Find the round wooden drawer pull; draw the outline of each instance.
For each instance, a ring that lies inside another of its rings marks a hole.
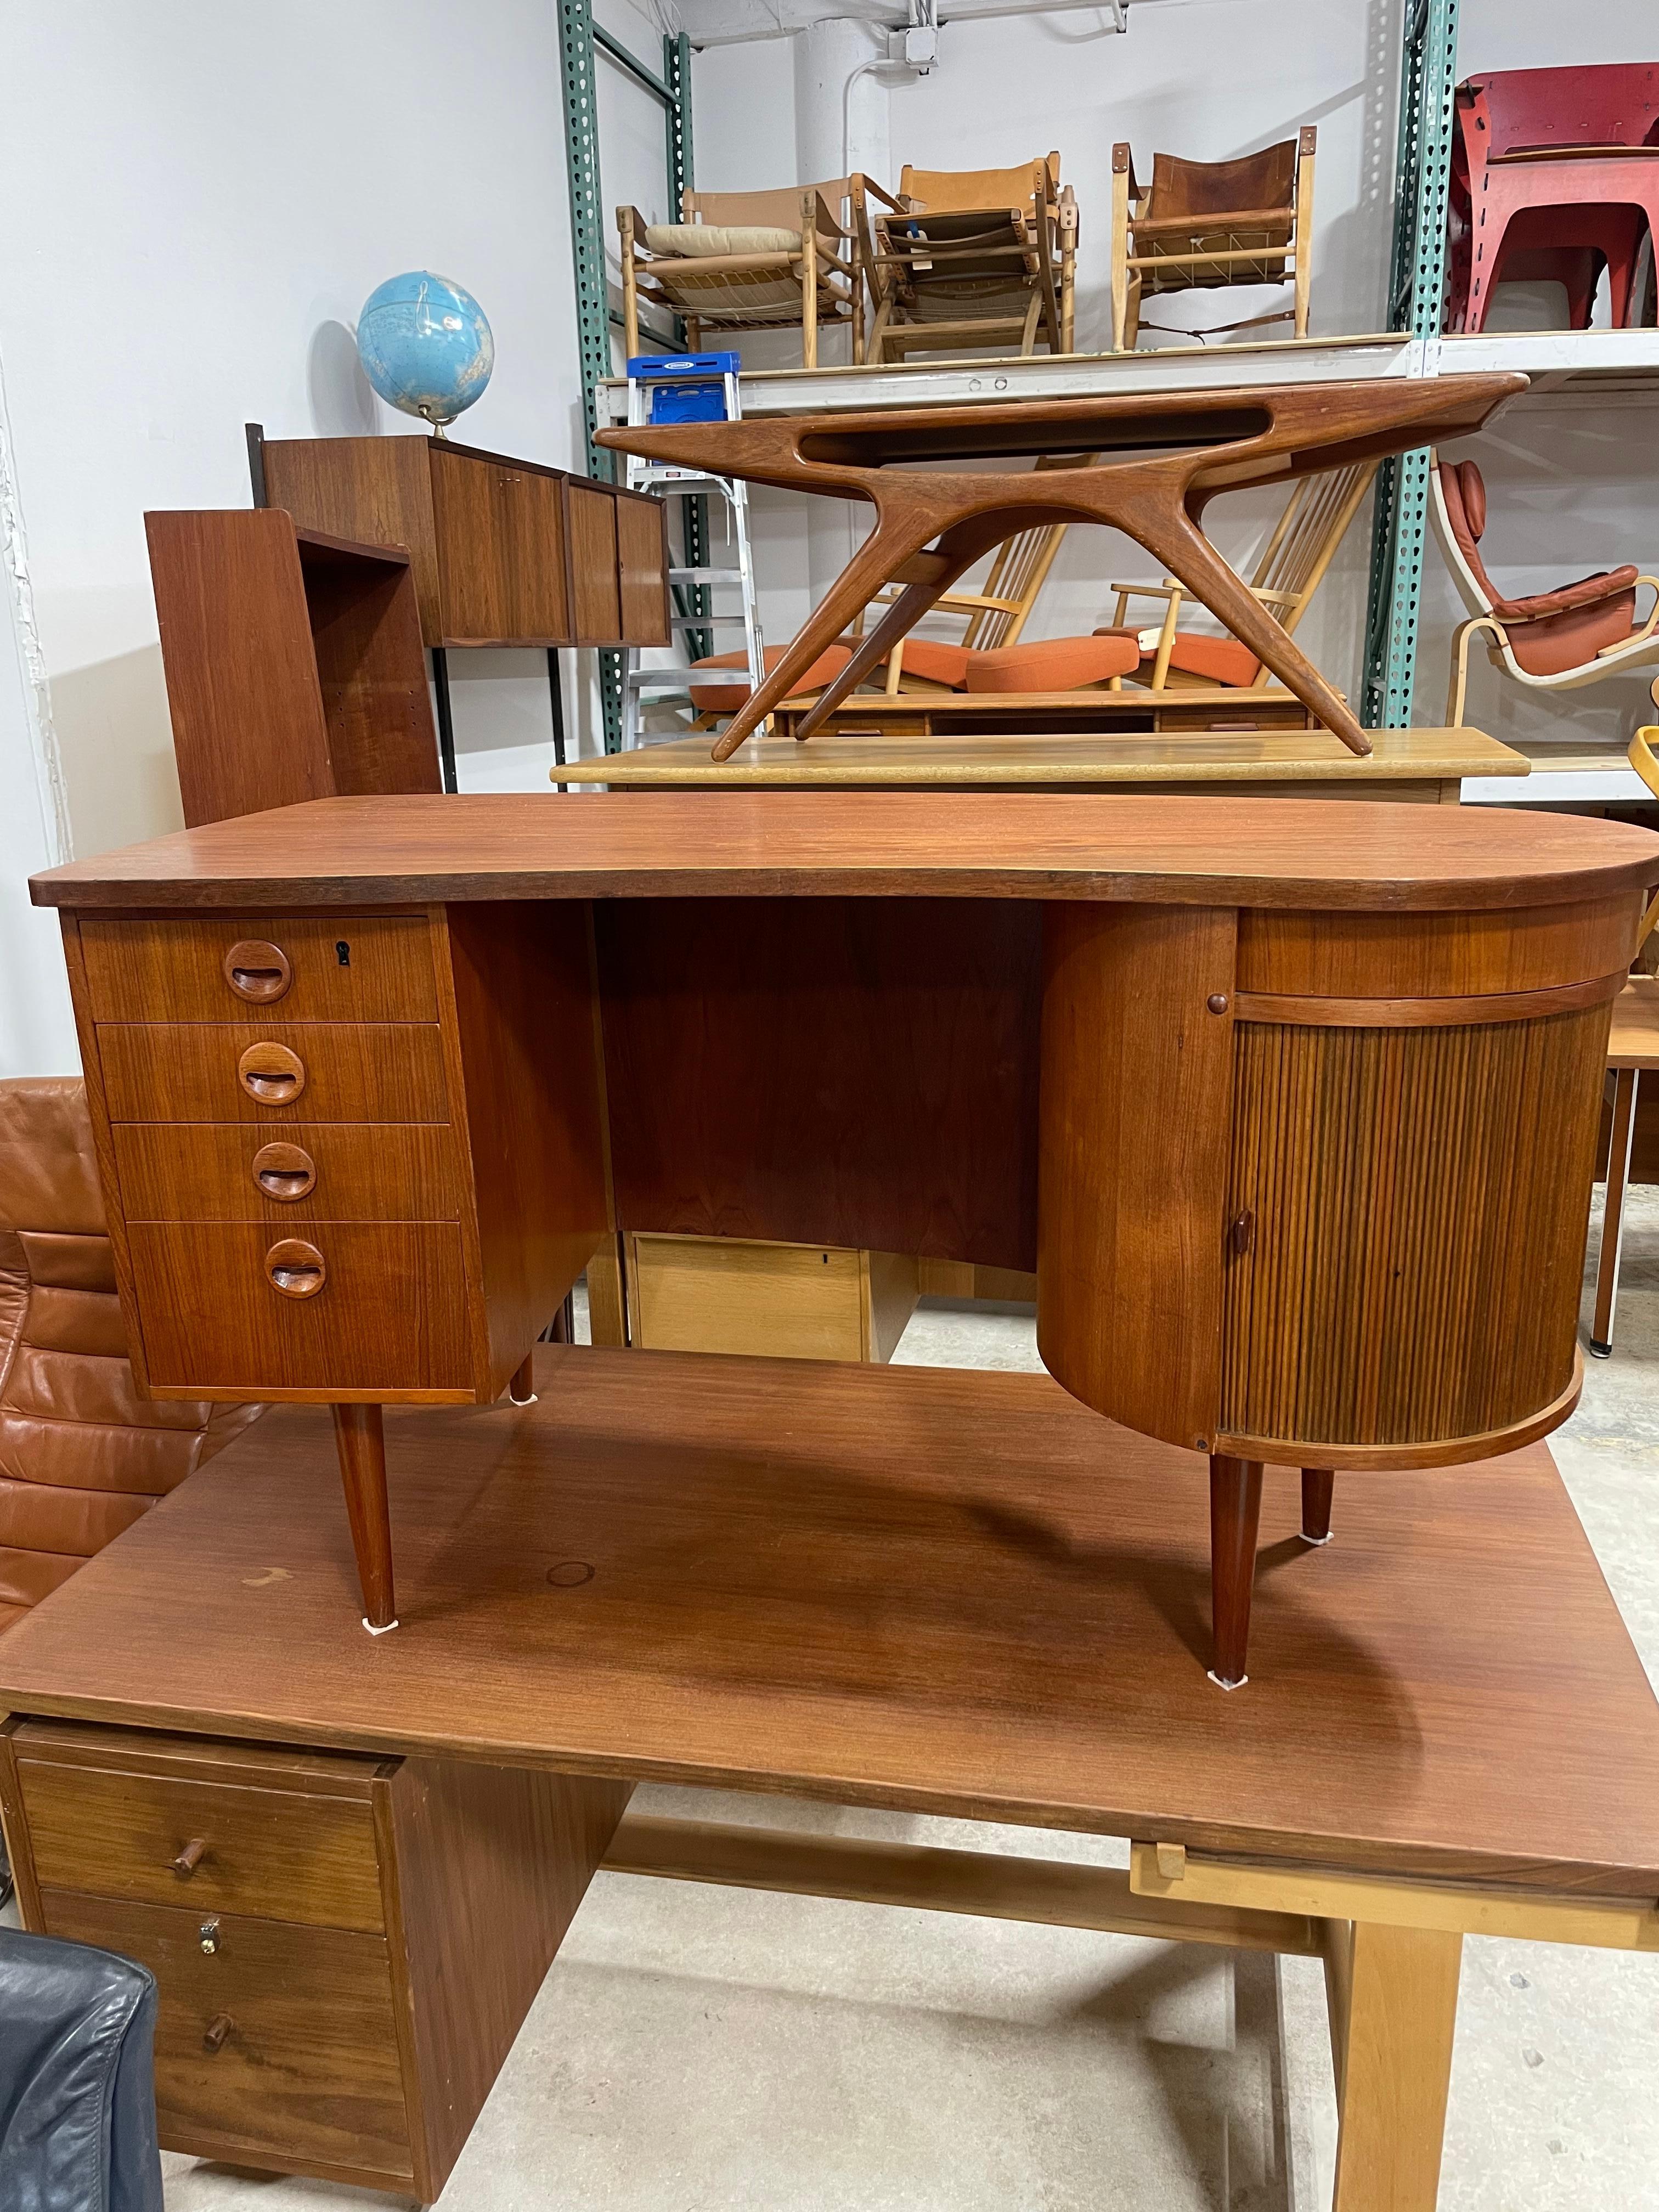
[[[283,1106],[295,1102],[306,1087],[307,1072],[301,1058],[289,1048],[275,1042],[262,1041],[249,1046],[238,1062],[238,1077],[247,1093],[261,1103]]]
[[[280,947],[266,941],[244,940],[234,944],[224,956],[222,969],[233,993],[246,1000],[262,1005],[280,999],[289,988],[292,979],[290,963]]]
[[[271,1246],[264,1257],[268,1279],[278,1293],[295,1298],[307,1298],[318,1294],[325,1284],[327,1271],[323,1255],[313,1245],[300,1239],[284,1239]]]
[[[173,1871],[182,1879],[187,1879],[192,1875],[206,1851],[206,1840],[202,1838],[192,1838],[187,1841],[170,1863]]]
[[[222,2013],[215,2017],[204,2033],[203,2045],[205,2051],[216,2054],[234,2031],[234,2024],[231,2016]]]
[[[261,1146],[252,1161],[252,1178],[264,1196],[286,1203],[299,1200],[310,1194],[317,1181],[314,1162],[304,1149],[289,1143],[275,1142]]]

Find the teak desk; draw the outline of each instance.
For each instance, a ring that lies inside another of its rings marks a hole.
[[[170,2148],[434,2196],[441,2189],[596,1867],[1324,1957],[1340,2114],[1335,2212],[1432,2212],[1465,1931],[1649,1950],[1659,1942],[1659,1709],[1547,1451],[1356,1487],[1331,1549],[1299,1547],[1294,1480],[1269,1487],[1259,1607],[1260,1680],[1244,1699],[1209,1695],[1194,1659],[1206,1642],[1202,1462],[1101,1421],[1045,1377],[546,1348],[538,1354],[538,1405],[396,1411],[393,1482],[410,1613],[404,1632],[369,1646],[355,1630],[327,1425],[307,1408],[283,1408],[155,1509],[0,1642],[0,1795],[27,1924],[142,1959],[161,1983],[155,2063],[161,2139]],[[1130,1838],[1130,1870],[625,1814],[632,1783],[653,1778]]]
[[[495,1401],[607,1231],[616,1227],[841,1244],[1037,1272],[1040,1350],[1051,1373],[1099,1413],[1210,1459],[1216,1680],[1243,1681],[1263,1463],[1304,1466],[1315,1512],[1328,1509],[1331,1471],[1447,1464],[1508,1451],[1559,1424],[1577,1400],[1576,1319],[1610,1008],[1628,968],[1659,839],[1623,824],[1439,807],[1012,794],[726,792],[331,799],[197,829],[35,878],[36,900],[59,906],[134,1372],[156,1397],[331,1403],[370,1628],[396,1623],[380,1405]]]

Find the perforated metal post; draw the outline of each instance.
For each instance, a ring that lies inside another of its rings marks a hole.
[[[1440,336],[1444,296],[1447,218],[1460,0],[1407,0],[1402,61],[1389,324],[1432,346]],[[1375,502],[1361,720],[1370,727],[1406,727],[1411,719],[1429,493],[1429,450],[1421,448],[1383,464],[1378,473]]]
[[[579,351],[583,386],[588,473],[607,480],[615,478],[611,455],[595,445],[597,385],[612,372],[593,57],[594,39],[590,0],[559,0],[559,23]],[[605,750],[617,751],[621,743],[621,656],[614,652],[600,652],[599,666]]]
[[[678,220],[683,193],[695,185],[692,129],[690,44],[688,35],[663,38],[663,79],[672,96],[665,106],[665,153],[672,219]],[[709,526],[707,499],[701,495],[681,501],[684,565],[694,568],[709,566]],[[676,611],[682,615],[708,617],[713,604],[708,586],[678,586],[674,587]],[[694,660],[714,653],[714,631],[706,629],[689,630],[684,635],[689,658]]]

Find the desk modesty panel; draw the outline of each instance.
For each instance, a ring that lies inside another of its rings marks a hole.
[[[1507,1450],[1558,1424],[1576,1400],[1576,1309],[1610,1006],[1629,963],[1659,839],[1620,823],[1381,804],[961,793],[681,793],[331,800],[208,826],[36,878],[36,900],[60,906],[134,1366],[155,1395],[333,1403],[374,1627],[394,1620],[379,1407],[388,1401],[487,1401],[499,1395],[603,1236],[614,1228],[848,1245],[1037,1272],[1040,1349],[1051,1372],[1089,1406],[1149,1435],[1212,1456],[1226,1556],[1249,1559],[1264,1461],[1325,1469],[1449,1462]],[[1242,1678],[1249,1580],[1217,1591],[1222,1680]],[[396,1206],[358,1183],[398,1152],[410,1163]]]

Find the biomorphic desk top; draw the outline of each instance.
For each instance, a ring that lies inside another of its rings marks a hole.
[[[1109,901],[1258,908],[1462,910],[1546,905],[1641,890],[1659,878],[1659,842],[1646,831],[1617,823],[1499,810],[1311,800],[958,792],[690,792],[339,797],[201,826],[33,878],[35,902],[73,908],[212,908],[611,897],[852,896]]]

